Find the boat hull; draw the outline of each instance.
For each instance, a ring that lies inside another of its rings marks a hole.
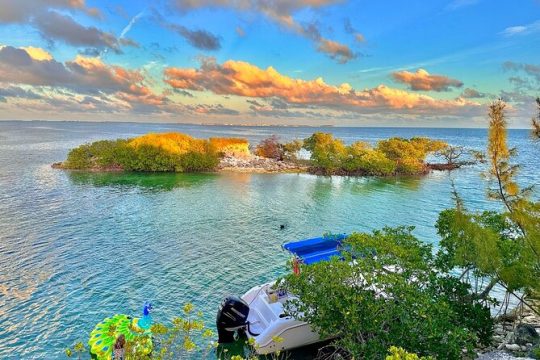
[[[290,350],[309,345],[323,341],[317,332],[314,331],[309,323],[295,319],[285,314],[283,310],[283,302],[270,300],[266,292],[275,284],[272,282],[251,288],[242,298],[250,306],[250,312],[248,318],[250,325],[245,335],[250,339],[257,354],[262,355],[273,353],[279,351]]]

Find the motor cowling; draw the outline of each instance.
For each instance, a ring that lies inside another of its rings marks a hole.
[[[244,328],[247,324],[247,320],[249,312],[249,305],[243,300],[236,296],[227,296],[222,302],[217,313],[216,324],[218,332],[218,343],[229,343],[234,342],[234,335],[237,330]]]

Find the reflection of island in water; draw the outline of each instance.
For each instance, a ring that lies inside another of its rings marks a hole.
[[[217,175],[213,174],[192,173],[145,173],[123,172],[96,172],[74,171],[69,171],[68,176],[71,182],[76,185],[90,185],[100,187],[104,187],[108,186],[115,187],[137,187],[146,189],[165,190],[171,190],[175,188],[188,188],[202,185],[216,179]]]
[[[358,195],[370,195],[373,193],[402,191],[404,190],[415,191],[419,190],[422,184],[423,176],[407,176],[385,177],[366,176],[362,177],[348,177],[336,176],[326,177],[318,176],[311,189],[311,196],[316,199],[321,199],[325,197],[331,197],[340,192],[345,192]]]
[[[282,186],[299,186],[303,188],[310,183],[312,196],[328,196],[335,190],[359,194],[367,194],[380,191],[385,191],[389,188],[400,188],[414,191],[419,189],[422,182],[422,176],[376,177],[371,176],[359,177],[325,176],[305,174],[272,174],[244,173],[172,173],[108,172],[82,171],[67,171],[68,176],[71,182],[76,185],[90,185],[98,187],[137,187],[146,189],[163,190],[168,191],[177,188],[188,188],[195,187],[221,180],[227,183],[232,182],[244,190],[255,177],[260,180],[276,178],[289,179],[298,177],[301,184],[289,183]],[[312,181],[304,182],[306,178],[311,178]],[[270,181],[279,186],[280,182]]]

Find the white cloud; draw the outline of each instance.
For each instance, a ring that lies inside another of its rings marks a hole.
[[[540,20],[538,20],[534,22],[529,24],[524,25],[520,25],[509,27],[503,30],[500,34],[504,36],[509,37],[519,35],[526,35],[538,32],[540,32]]]

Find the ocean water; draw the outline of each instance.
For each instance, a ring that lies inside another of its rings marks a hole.
[[[213,328],[216,309],[221,299],[228,294],[241,294],[253,286],[272,279],[287,271],[285,264],[288,257],[279,247],[284,242],[320,235],[325,231],[338,232],[368,231],[386,226],[415,225],[414,233],[424,241],[437,244],[438,239],[434,227],[438,212],[453,205],[450,194],[452,179],[469,209],[499,208],[497,204],[486,199],[481,165],[467,167],[451,172],[434,172],[424,177],[392,178],[365,178],[323,177],[301,174],[108,174],[72,172],[52,169],[51,163],[64,160],[70,148],[89,141],[129,137],[149,132],[179,131],[201,137],[218,136],[242,136],[254,142],[275,133],[284,139],[305,138],[315,131],[329,131],[348,142],[359,140],[375,141],[392,136],[427,136],[475,149],[485,149],[487,130],[475,129],[353,128],[243,127],[154,124],[52,122],[0,122],[0,359],[63,359],[63,349],[79,340],[86,341],[89,331],[103,318],[117,312],[138,315],[144,301],[149,300],[155,304],[154,318],[159,321],[169,319],[180,313],[183,303],[191,302],[204,312],[208,325]],[[518,160],[522,165],[519,180],[524,185],[539,184],[540,144],[531,142],[527,130],[510,130],[509,142],[519,150]]]

